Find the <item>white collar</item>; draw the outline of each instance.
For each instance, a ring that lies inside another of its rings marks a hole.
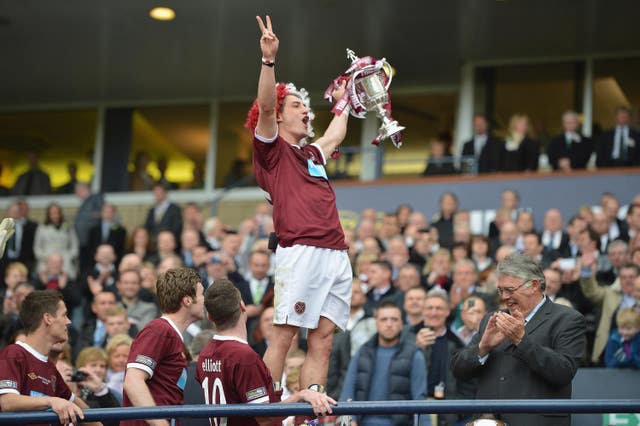
[[[161,316],[161,318],[168,322],[180,337],[182,341],[183,340],[184,341],[182,334],[176,325],[171,319],[166,316]]]
[[[213,336],[213,340],[224,341],[235,341],[244,344],[248,344],[248,342],[238,337],[234,336],[220,335],[217,334]]]
[[[48,360],[48,356],[42,354],[32,347],[25,342],[21,341],[16,341],[16,345],[20,346],[42,362],[47,362]]]

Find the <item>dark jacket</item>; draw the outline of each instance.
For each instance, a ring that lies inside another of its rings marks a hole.
[[[634,140],[634,146],[628,146],[627,156],[627,160],[611,158],[614,145],[615,132],[615,128],[602,133],[596,144],[596,164],[598,168],[619,167],[640,165],[640,133],[629,127],[628,138]]]
[[[399,349],[393,356],[389,369],[389,391],[388,400],[408,400],[412,399],[411,390],[411,369],[415,352],[419,350],[418,346],[408,341],[401,341]],[[376,334],[366,343],[360,348],[357,366],[357,376],[355,394],[355,401],[367,401],[372,377],[375,373],[374,368],[378,343],[378,335]],[[407,425],[412,423],[412,416],[404,415],[393,415],[392,420],[395,425]]]
[[[559,169],[558,163],[561,158],[568,158],[572,169],[585,169],[594,149],[594,144],[591,138],[581,135],[581,142],[572,141],[568,146],[565,132],[552,138],[547,147],[547,153],[550,164],[554,171]]]
[[[480,153],[476,158],[479,173],[483,173],[498,172],[502,170],[502,158],[504,147],[504,141],[489,135],[485,144]],[[475,151],[474,140],[472,139],[464,143],[462,151],[462,156],[475,156]]]

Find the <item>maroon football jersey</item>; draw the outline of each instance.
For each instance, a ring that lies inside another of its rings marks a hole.
[[[151,321],[138,335],[131,346],[126,369],[137,368],[147,372],[150,376],[146,383],[154,400],[157,405],[178,405],[183,404],[184,400],[183,392],[187,377],[187,362],[185,354],[185,347],[180,333],[176,326],[166,316]],[[146,425],[146,421],[138,420],[121,421],[121,426]],[[123,407],[133,406],[125,391],[123,397]]]
[[[262,142],[254,136],[253,147],[253,159],[254,171],[259,186],[269,194],[273,205],[274,227],[281,246],[288,247],[297,244],[326,248],[343,250],[347,249],[336,206],[336,196],[328,180],[324,166],[325,161],[322,153],[318,147],[312,144],[302,148],[289,144],[279,136],[271,143]]]
[[[233,337],[216,335],[205,347],[199,355],[196,370],[196,379],[202,384],[206,404],[266,403],[271,402],[279,402],[279,398],[275,394],[270,373],[263,361],[251,348],[246,341]],[[211,424],[215,426],[227,425],[234,426],[258,425],[253,418],[241,417],[211,418]]]
[[[24,342],[16,342],[18,343],[9,345],[0,352],[0,394],[6,394],[11,393],[36,397],[53,396],[73,401],[74,395],[64,381],[53,362]]]

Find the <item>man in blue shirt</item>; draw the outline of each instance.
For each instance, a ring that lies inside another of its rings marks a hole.
[[[382,302],[375,313],[377,333],[359,349],[350,362],[341,395],[340,400],[372,401],[391,400],[425,400],[427,395],[427,379],[424,355],[412,341],[400,341],[400,336],[403,326],[401,309],[392,302]],[[379,426],[406,425],[412,423],[412,413],[405,415],[378,415],[354,416],[352,420],[361,426]],[[421,415],[419,425],[424,426],[432,426],[428,415]]]

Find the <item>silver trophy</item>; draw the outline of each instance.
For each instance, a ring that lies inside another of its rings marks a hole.
[[[389,113],[385,106],[389,101],[388,91],[392,81],[392,66],[383,58],[373,64],[355,69],[353,75],[352,95],[351,98],[352,104],[355,108],[354,114],[362,118],[364,113],[362,109],[375,112],[378,117],[382,120],[382,124],[378,132],[378,138],[381,140],[391,137],[395,144],[399,147],[399,133],[406,128],[399,125],[399,123],[391,118]],[[347,48],[347,56],[352,62],[353,66],[361,59],[351,50]]]

